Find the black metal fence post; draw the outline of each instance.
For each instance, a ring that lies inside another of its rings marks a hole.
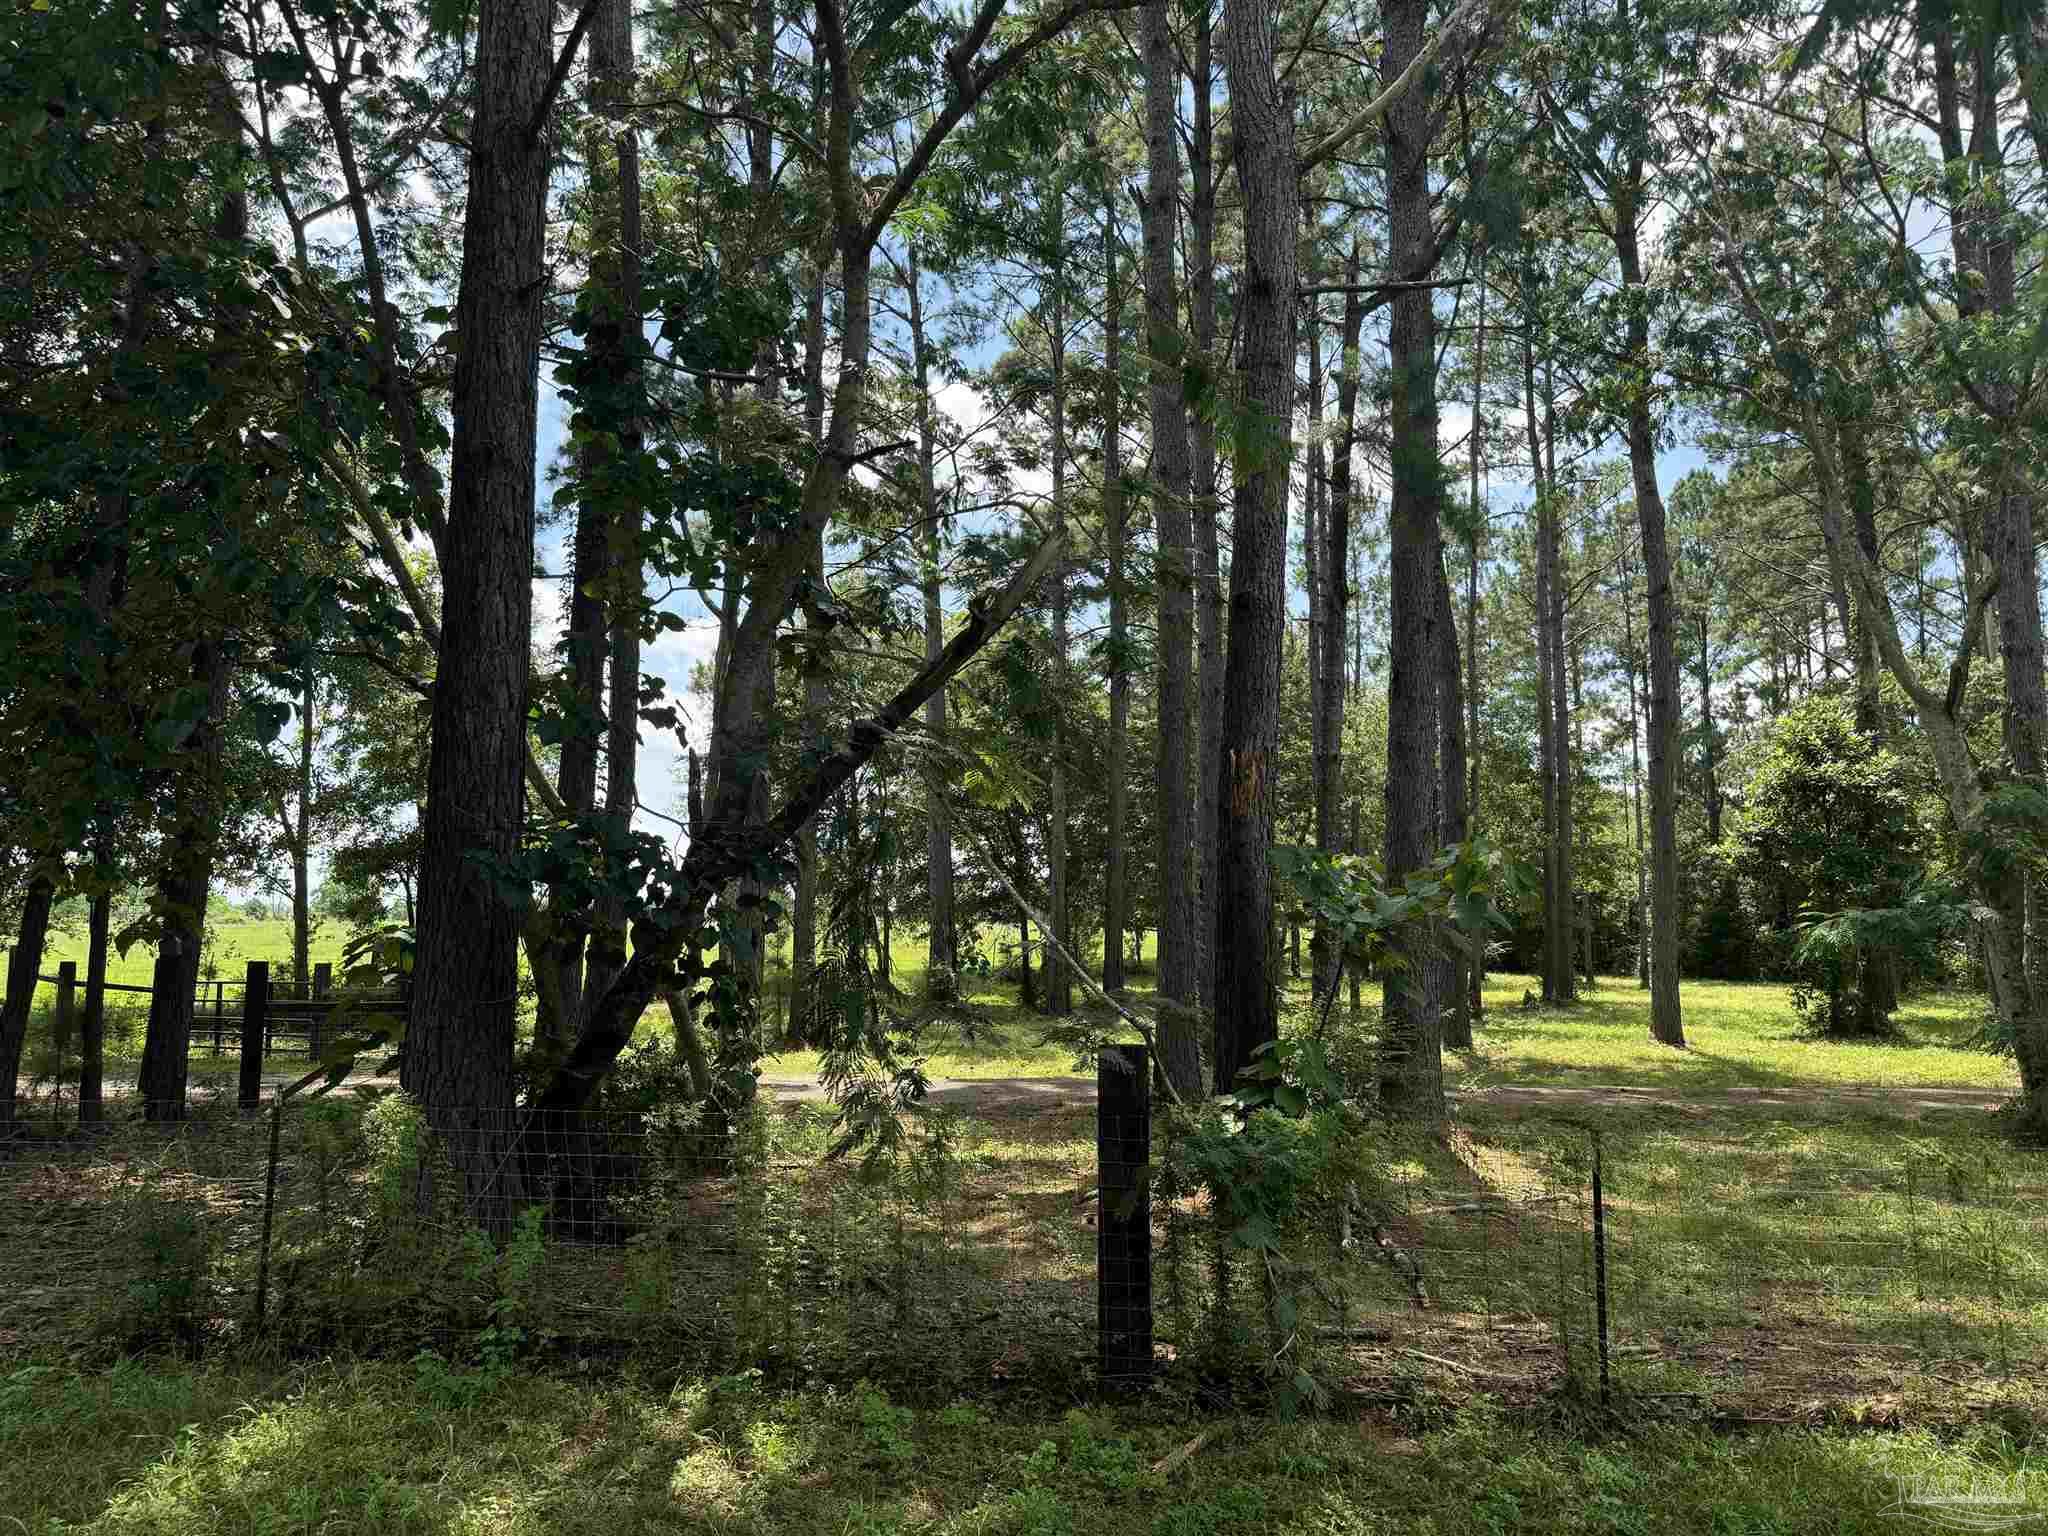
[[[1600,1403],[1604,1409],[1610,1403],[1610,1347],[1606,1234],[1604,1208],[1602,1143],[1599,1130],[1595,1127],[1591,1133],[1591,1178],[1592,1220],[1595,1268]]]
[[[259,1328],[265,1320],[274,1216],[275,1194],[280,1153],[280,1135],[283,1100],[274,1097],[271,1108],[266,1174],[255,1303],[255,1322]]]
[[[324,1004],[332,995],[333,968],[331,962],[319,962],[314,965],[309,1002],[317,1005]],[[327,1016],[325,1007],[315,1006],[309,1010],[308,1035],[308,1059],[318,1060],[324,1045],[324,1026]]]
[[[1153,1365],[1152,1249],[1149,1166],[1151,1139],[1151,1074],[1147,1048],[1142,1045],[1116,1045],[1102,1051],[1098,1064],[1098,1376],[1103,1387],[1137,1385],[1149,1378]]]
[[[249,961],[247,968],[243,1015],[242,1019],[238,1101],[241,1110],[252,1111],[260,1107],[262,1065],[267,1034],[270,986],[268,961]]]

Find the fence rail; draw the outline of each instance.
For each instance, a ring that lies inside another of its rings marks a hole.
[[[320,1057],[337,1013],[370,1011],[403,1012],[410,1004],[405,994],[335,994],[331,963],[319,962],[306,982],[272,980],[268,962],[251,961],[243,979],[208,978],[197,981],[188,1039],[207,1047],[215,1058],[232,1052],[240,1058],[244,1105],[255,1103],[260,1094],[263,1060],[281,1047],[298,1047],[309,1060]],[[37,975],[36,982],[53,984],[57,990],[53,1032],[61,1056],[79,1037],[81,987],[76,962],[66,961],[55,975]],[[108,990],[154,998],[156,988],[108,982],[101,984]]]
[[[1979,1404],[2042,1374],[2048,1341],[2048,1159],[1948,1148],[1901,1133],[1845,1165],[1796,1138],[1736,1141],[1631,1129],[1553,1132],[1482,1146],[1437,1142],[1429,1160],[1363,1163],[1355,1183],[1276,1217],[1277,1242],[1247,1247],[1177,1151],[1173,1124],[1152,1122],[1144,1060],[1104,1063],[1093,1143],[1032,1123],[991,1142],[943,1115],[919,1124],[880,1162],[829,1155],[840,1131],[817,1105],[758,1108],[729,1123],[702,1109],[548,1117],[450,1111],[435,1125],[399,1096],[274,1102],[260,1115],[202,1106],[181,1121],[16,1142],[0,1153],[0,1248],[23,1298],[0,1322],[0,1347],[80,1329],[193,1344],[258,1336],[309,1349],[348,1341],[461,1351],[488,1327],[569,1347],[637,1345],[714,1370],[759,1367],[801,1379],[870,1377],[941,1396],[1029,1379],[1061,1388],[1260,1383],[1405,1400],[1424,1390],[1676,1400],[1778,1413],[1816,1402],[1880,1401],[1909,1389]]]

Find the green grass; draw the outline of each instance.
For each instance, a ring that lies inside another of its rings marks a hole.
[[[1474,1053],[1446,1059],[1447,1082],[1454,1088],[1631,1086],[1675,1097],[1708,1097],[1755,1089],[1825,1095],[1846,1090],[1966,1089],[2006,1094],[2018,1086],[2011,1060],[1969,1047],[1984,1005],[1972,994],[1931,994],[1909,998],[1898,1016],[1896,1038],[1870,1043],[1828,1043],[1803,1034],[1784,985],[1687,981],[1682,993],[1688,1048],[1677,1052],[1650,1041],[1647,994],[1630,978],[1608,978],[1569,1009],[1522,1006],[1535,984],[1530,977],[1504,974],[1488,977],[1486,1016]],[[1022,1009],[1017,984],[970,971],[963,978],[966,1008],[928,1021],[918,1040],[931,1076],[964,1080],[1067,1076],[1077,1069],[1072,1049],[1043,1039],[1050,1021]],[[210,958],[222,979],[238,979],[250,958],[288,964],[292,942],[289,922],[239,919],[217,923]],[[892,948],[893,980],[913,1008],[924,984],[923,937],[905,933]],[[140,1051],[141,998],[115,993],[109,1053],[118,1061]],[[820,1064],[814,1052],[789,1052],[764,1059],[763,1074],[774,1079],[809,1078]],[[110,961],[110,980],[147,984],[152,952],[138,946]],[[786,949],[771,954],[767,1014],[786,1007],[788,980]],[[314,932],[313,959],[338,962],[344,934],[329,923]],[[83,933],[53,936],[46,974],[63,959],[83,960]],[[1290,981],[1284,1002],[1297,1026],[1307,1018],[1303,984]],[[640,1023],[641,1039],[666,1039],[669,1025],[658,1007]],[[1150,996],[1152,952],[1149,935],[1143,966],[1132,979],[1135,996]],[[213,1059],[204,1050],[194,1053],[194,1072],[207,1076]],[[55,989],[45,985],[37,1001],[47,1011]],[[233,1072],[232,1054],[221,1057],[223,1072]],[[1077,989],[1077,1006],[1095,1006]]]
[[[1687,1045],[1682,1052],[1652,1042],[1648,1029],[1649,995],[1630,978],[1603,978],[1598,989],[1570,1008],[1523,1008],[1522,999],[1535,985],[1531,977],[1495,976],[1486,990],[1486,1018],[1471,1059],[1452,1080],[1461,1087],[1495,1084],[1577,1086],[1622,1084],[1654,1088],[1675,1096],[1724,1094],[1737,1089],[1894,1089],[1940,1087],[2016,1092],[2018,1078],[2011,1060],[1966,1045],[1979,1023],[1982,999],[1953,993],[1910,998],[1899,1012],[1897,1039],[1866,1043],[1829,1042],[1806,1036],[1792,1008],[1788,986],[1687,981],[1680,988]]]
[[[592,1372],[570,1379],[518,1372],[494,1383],[433,1363],[315,1364],[284,1371],[128,1361],[103,1374],[23,1365],[0,1377],[0,1523],[33,1536],[291,1532],[629,1536],[642,1532],[775,1533],[779,1536],[1094,1536],[1333,1536],[1385,1531],[1460,1536],[1505,1532],[1880,1533],[1902,1528],[1893,1507],[1901,1482],[1951,1490],[2020,1488],[2042,1510],[2040,1448],[1992,1423],[1953,1438],[1837,1428],[1732,1434],[1669,1426],[1602,1440],[1478,1407],[1392,1419],[1206,1423],[1159,1410],[1067,1411],[1024,1404],[910,1409],[863,1388],[784,1395],[761,1391],[749,1378],[699,1379]],[[1216,1432],[1170,1472],[1153,1468],[1206,1427]]]
[[[210,923],[211,940],[202,958],[202,975],[209,963],[218,979],[231,982],[243,980],[248,960],[269,960],[275,977],[289,968],[292,952],[292,923],[286,919],[252,919],[239,916]],[[136,944],[124,955],[109,947],[108,981],[147,987],[153,978],[154,949],[147,944]],[[43,974],[55,975],[60,961],[76,961],[82,978],[86,960],[87,937],[82,923],[72,930],[52,932],[47,946]],[[308,946],[312,963],[330,962],[339,968],[347,931],[340,922],[315,922]]]

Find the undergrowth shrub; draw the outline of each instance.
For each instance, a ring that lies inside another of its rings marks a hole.
[[[104,1330],[126,1350],[168,1345],[190,1353],[199,1350],[212,1309],[211,1272],[217,1241],[202,1198],[178,1192],[164,1173],[154,1170],[124,1190],[114,1245],[117,1272],[125,1278],[109,1292]]]

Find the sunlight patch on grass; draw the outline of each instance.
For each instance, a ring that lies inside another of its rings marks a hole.
[[[1468,1069],[1458,1074],[1455,1086],[1473,1088],[1496,1084],[1567,1086],[1634,1085],[1682,1093],[1723,1094],[1739,1089],[1858,1088],[1877,1090],[1937,1087],[2014,1091],[2018,1075],[2009,1059],[1966,1046],[1982,999],[1948,994],[1910,999],[1900,1012],[1898,1039],[1865,1043],[1816,1040],[1805,1035],[1791,1006],[1790,989],[1780,984],[1688,981],[1680,989],[1688,1048],[1681,1052],[1658,1044],[1648,1037],[1649,997],[1631,978],[1602,978],[1598,988],[1568,1008],[1524,1007],[1521,1000],[1536,988],[1533,978],[1499,974],[1488,978],[1485,1016]]]
[[[517,1374],[471,1410],[451,1411],[402,1366],[315,1365],[284,1373],[160,1363],[119,1367],[124,1396],[102,1376],[57,1371],[0,1377],[0,1491],[8,1521],[35,1536],[245,1536],[273,1532],[615,1536],[625,1531],[774,1532],[779,1536],[1057,1532],[1075,1536],[1216,1536],[1258,1529],[1293,1536],[1424,1529],[1451,1536],[1518,1530],[1796,1533],[1821,1529],[1858,1536],[1896,1530],[1899,1484],[2024,1487],[2042,1500],[2023,1434],[1986,1422],[1944,1438],[1924,1431],[1766,1430],[1737,1437],[1651,1423],[1595,1443],[1482,1404],[1425,1418],[1229,1422],[1170,1474],[1151,1468],[1204,1425],[1168,1407],[1064,1412],[1028,1405],[908,1409],[863,1388],[743,1395],[709,1421],[695,1417],[660,1384],[630,1379],[583,1383]],[[781,1435],[815,1444],[814,1459],[757,1454]]]

